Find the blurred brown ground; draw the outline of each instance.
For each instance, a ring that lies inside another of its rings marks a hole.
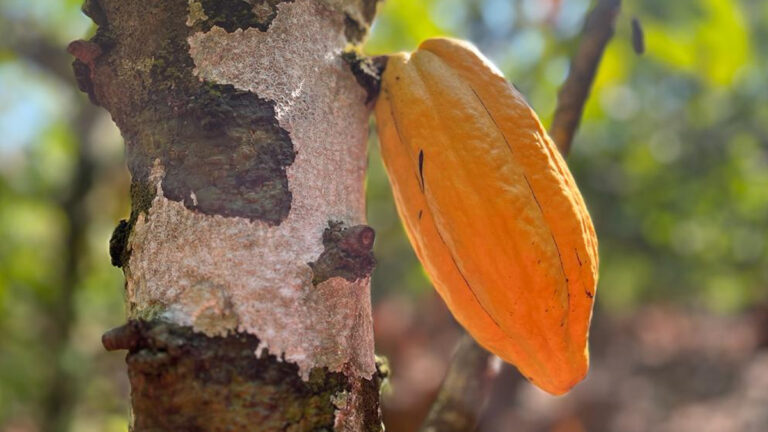
[[[599,314],[594,318],[591,339],[591,369],[587,379],[564,397],[551,397],[523,380],[513,367],[506,365],[495,383],[490,402],[479,429],[484,432],[529,431],[553,432],[610,431],[639,432],[763,432],[768,430],[768,307],[758,307],[739,316],[727,317],[665,305],[647,305],[626,316],[608,316]],[[388,353],[392,377],[384,399],[385,423],[389,432],[415,432],[425,417],[449,363],[452,349],[460,334],[460,330],[436,295],[425,295],[416,305],[395,296],[382,299],[375,308],[377,351]]]

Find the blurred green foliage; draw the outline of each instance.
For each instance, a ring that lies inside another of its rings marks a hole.
[[[607,49],[569,162],[590,207],[600,240],[601,272],[599,307],[606,312],[620,312],[641,302],[666,301],[732,313],[766,299],[768,282],[768,185],[768,51],[756,49],[768,41],[768,4],[760,1],[708,0],[697,2],[637,1],[625,1],[615,38]],[[443,35],[468,38],[477,44],[523,92],[546,124],[555,108],[557,90],[564,79],[588,3],[584,1],[516,1],[501,7],[498,1],[419,2],[419,7],[406,0],[387,1],[367,47],[374,53],[412,49],[425,37]],[[419,291],[428,285],[414,278],[411,265],[386,260],[391,253],[413,260],[405,241],[384,234],[378,245],[380,262],[374,280],[376,294],[408,287]],[[630,18],[639,17],[645,30],[646,54],[638,57],[631,47]],[[372,197],[381,197],[387,182],[373,149],[369,182]],[[375,227],[381,229],[378,212],[385,212],[388,221],[393,211],[372,199],[368,215]],[[381,222],[389,234],[392,225]]]
[[[625,0],[615,39],[609,46],[569,161],[596,222],[601,252],[600,313],[621,313],[646,302],[659,301],[734,313],[766,300],[768,269],[768,56],[768,2],[761,0],[704,0],[693,2],[657,0]],[[36,430],[56,365],[73,377],[74,417],[72,431],[125,431],[127,389],[120,357],[101,352],[99,333],[122,322],[122,274],[108,265],[107,240],[117,220],[127,214],[127,190],[119,137],[106,116],[98,115],[81,124],[77,114],[88,102],[72,84],[24,52],[39,42],[61,50],[69,40],[82,37],[92,26],[79,11],[80,0],[0,0],[0,24],[12,36],[0,43],[0,365],[0,430]],[[449,35],[474,41],[521,90],[548,124],[589,4],[588,0],[388,0],[383,4],[365,50],[373,54],[412,49],[427,36]],[[367,188],[369,222],[378,230],[376,252],[379,263],[374,278],[375,299],[394,294],[433,295],[399,224],[375,142],[372,138]],[[80,204],[88,216],[84,250],[68,250],[68,217],[61,200],[73,190],[81,145],[88,145],[96,181]],[[72,301],[76,316],[64,352],[54,353],[49,335],[61,300],[67,253],[78,253],[79,276]],[[629,22],[634,15],[644,24],[647,50],[642,57],[632,52]]]

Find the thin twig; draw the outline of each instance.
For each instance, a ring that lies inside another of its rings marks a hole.
[[[500,370],[501,361],[480,347],[466,332],[460,340],[457,346],[448,372],[443,382],[439,393],[421,430],[425,432],[464,432],[474,430],[479,421],[479,416],[484,410],[490,391],[491,385]]]
[[[468,432],[476,429],[489,396],[492,383],[498,372],[487,368],[495,358],[476,343],[465,333],[458,344],[448,372],[442,384],[437,397],[420,432]],[[562,154],[566,156],[570,151],[572,140],[579,125],[585,103],[589,95],[596,72],[606,46],[614,34],[615,20],[620,10],[621,0],[600,0],[587,16],[578,50],[573,60],[569,74],[559,93],[557,106],[550,133]]]
[[[573,138],[580,123],[584,106],[589,95],[596,72],[606,46],[613,35],[615,30],[615,20],[621,5],[621,0],[600,0],[587,17],[577,52],[572,61],[569,74],[558,95],[558,101],[550,131],[550,135],[563,155],[567,155],[570,150]]]

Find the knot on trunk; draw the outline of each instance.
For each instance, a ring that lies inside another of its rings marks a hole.
[[[315,262],[307,263],[313,269],[313,285],[317,285],[333,277],[341,277],[352,282],[370,276],[376,263],[372,251],[375,238],[375,231],[368,225],[358,225],[350,227],[345,227],[343,222],[337,222],[331,221],[323,234],[323,240],[324,250]]]

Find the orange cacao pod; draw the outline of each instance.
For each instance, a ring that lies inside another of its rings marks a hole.
[[[391,55],[382,77],[382,88],[375,109],[382,154],[399,212],[412,245],[434,285],[459,323],[485,348],[514,365],[533,383],[551,394],[564,394],[586,375],[589,360],[587,342],[598,271],[597,240],[588,211],[568,167],[532,109],[495,67],[469,44],[449,39],[433,39],[423,42],[415,53]]]

